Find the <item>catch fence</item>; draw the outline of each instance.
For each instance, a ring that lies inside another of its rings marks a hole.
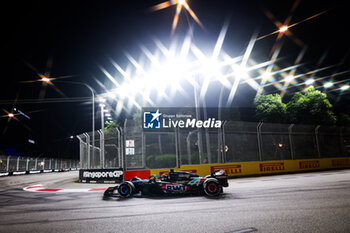
[[[58,170],[77,170],[79,167],[79,161],[77,160],[58,159],[48,158],[37,158],[17,156],[10,156],[0,155],[0,173],[11,172],[23,172],[27,171]]]
[[[125,168],[125,170],[166,168],[178,167],[184,165],[223,163],[254,161],[289,160],[319,158],[344,157],[350,156],[350,128],[333,126],[282,124],[277,124],[257,122],[225,121],[220,129],[201,129],[194,130],[176,129],[167,132],[159,130],[149,131],[144,131],[141,124],[127,118],[123,128],[112,129],[105,132],[100,130],[95,133],[94,146],[91,132],[78,135],[80,142],[80,156],[81,168],[90,169]]]

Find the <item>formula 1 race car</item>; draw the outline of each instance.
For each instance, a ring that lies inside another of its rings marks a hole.
[[[223,192],[223,187],[228,187],[228,180],[223,170],[216,170],[210,175],[203,177],[188,172],[178,171],[174,171],[171,168],[169,174],[157,175],[153,175],[148,178],[143,180],[137,177],[132,178],[131,181],[125,181],[118,186],[108,188],[104,193],[104,197],[115,197],[119,196],[125,198],[133,197],[133,195],[141,192],[142,195],[154,195],[187,193],[196,194],[204,194],[208,196],[217,196]]]

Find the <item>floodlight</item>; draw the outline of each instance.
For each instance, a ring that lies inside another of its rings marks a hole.
[[[186,2],[186,0],[179,0],[177,1],[179,5],[184,5]]]
[[[99,103],[105,103],[106,101],[106,99],[100,96],[101,97],[97,97],[99,98],[97,99]]]
[[[273,77],[271,72],[267,71],[266,71],[261,74],[261,78],[263,81],[267,81],[272,79]]]
[[[108,98],[113,99],[117,98],[116,97],[116,94],[113,92],[107,92],[106,94]]]
[[[288,26],[284,25],[279,28],[279,32],[282,33],[286,32],[288,30]]]
[[[50,78],[44,77],[43,78],[42,76],[41,81],[45,83],[50,83],[51,82]]]
[[[309,85],[313,85],[315,82],[316,81],[312,78],[310,78],[306,80],[305,83],[305,84],[309,86]]]
[[[236,65],[233,65],[234,72],[236,77],[239,77],[240,79],[244,78],[242,79],[247,79],[249,78],[249,74],[246,68],[243,66],[235,64]]]
[[[350,87],[349,85],[343,85],[340,89],[340,90],[345,91],[349,89]]]
[[[327,82],[323,85],[324,87],[325,88],[329,88],[333,87],[334,84],[331,82]]]
[[[293,82],[295,78],[295,76],[293,75],[287,75],[284,79],[285,82],[288,83]]]

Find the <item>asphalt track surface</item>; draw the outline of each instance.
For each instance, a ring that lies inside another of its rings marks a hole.
[[[24,187],[40,183],[49,188],[67,188],[71,189],[102,188],[110,186],[105,184],[80,184],[75,182],[79,172],[74,172],[28,175],[24,176],[0,177],[0,232],[12,233],[19,232],[43,232],[47,233],[62,232],[173,232],[211,232],[227,233],[238,232],[242,233],[250,232],[350,232],[350,169],[333,171],[234,179],[230,179],[230,187],[224,189],[224,194],[217,198],[210,198],[202,196],[167,197],[155,197],[151,198],[139,197],[128,199],[113,198],[108,200],[103,200],[101,192],[48,193],[44,192],[33,192],[23,191]]]

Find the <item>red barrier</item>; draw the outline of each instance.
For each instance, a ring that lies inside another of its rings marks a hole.
[[[124,179],[126,180],[130,180],[134,177],[136,176],[142,179],[147,179],[151,174],[150,170],[135,170],[131,171],[125,171],[124,175]]]

